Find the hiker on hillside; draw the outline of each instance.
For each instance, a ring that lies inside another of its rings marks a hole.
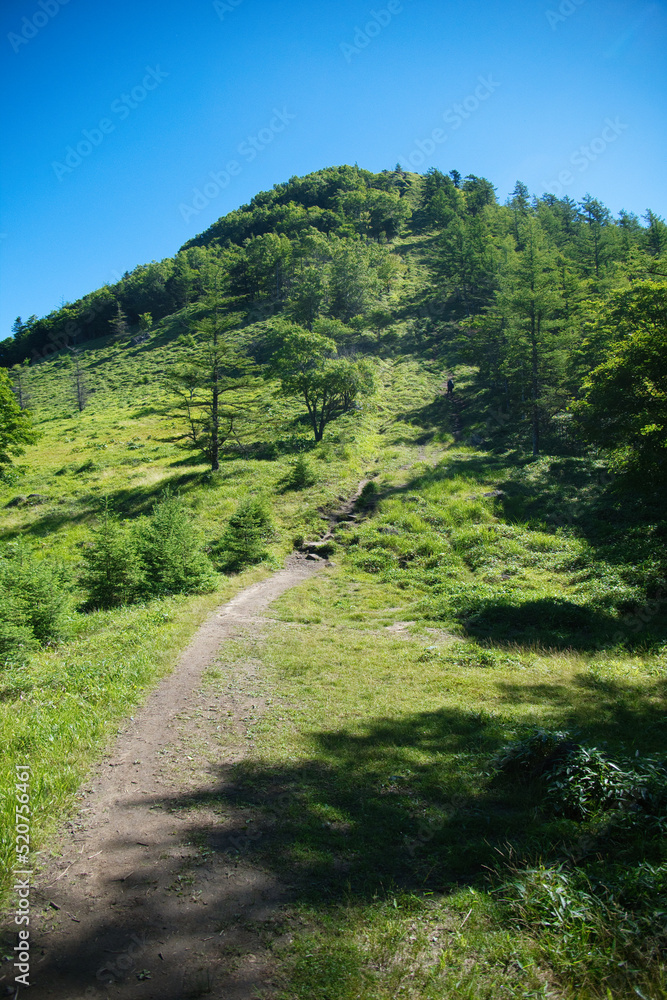
[[[447,381],[447,388],[446,394],[449,398],[453,395],[454,387],[454,382],[452,377],[450,376]]]

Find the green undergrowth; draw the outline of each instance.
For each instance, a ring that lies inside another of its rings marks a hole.
[[[502,996],[590,998],[649,996],[661,998],[665,856],[661,825],[632,827],[633,808],[619,815],[594,798],[586,813],[555,807],[540,775],[518,780],[498,764],[509,747],[539,729],[573,732],[575,740],[614,762],[633,760],[638,774],[663,752],[665,736],[665,662],[659,655],[540,650],[519,646],[494,648],[400,619],[402,608],[389,605],[387,588],[364,618],[353,617],[369,595],[363,584],[339,570],[283,596],[277,604],[282,617],[265,644],[250,655],[263,657],[273,704],[253,722],[250,758],[231,769],[232,787],[214,796],[226,813],[227,851],[272,871],[291,886],[296,905],[293,944],[279,964],[286,999],[299,1000],[308,996],[475,998]],[[329,608],[326,623],[306,622],[312,588]],[[243,820],[236,820],[230,806],[241,807]]]
[[[327,529],[323,514],[355,491],[361,478],[375,475],[377,467],[397,467],[409,461],[419,429],[395,419],[396,401],[408,396],[428,398],[440,377],[412,361],[378,361],[378,407],[339,418],[316,447],[296,408],[277,397],[269,384],[262,408],[244,427],[240,440],[222,453],[220,470],[213,474],[173,413],[159,376],[172,363],[183,316],[163,323],[146,346],[110,341],[93,343],[79,355],[92,393],[82,413],[71,407],[71,369],[60,355],[31,367],[29,384],[39,439],[0,483],[0,584],[6,615],[0,615],[0,737],[3,749],[1,764],[0,854],[4,866],[10,862],[15,833],[13,787],[16,764],[30,764],[33,847],[43,848],[71,806],[77,786],[116,728],[172,664],[206,611],[281,564],[297,536],[316,539]],[[105,510],[115,512],[128,530],[139,529],[168,488],[195,521],[206,550],[221,570],[213,593],[195,597],[138,595],[145,602],[97,612],[89,589],[90,565]],[[268,512],[249,560],[243,511]],[[243,555],[223,566],[217,550]],[[244,560],[263,564],[237,575]],[[308,474],[304,477],[296,464],[305,457]]]
[[[614,646],[661,649],[666,639],[664,628],[664,558],[658,542],[666,527],[661,517],[633,523],[635,512],[629,501],[614,495],[599,466],[591,460],[572,462],[545,459],[535,463],[521,463],[512,455],[501,457],[453,450],[433,468],[424,466],[405,485],[388,479],[378,485],[374,516],[360,525],[342,525],[337,533],[353,568],[403,592],[409,600],[411,616],[435,622],[481,641],[530,644],[550,648],[600,649]],[[570,504],[566,493],[580,482],[589,495],[583,508]],[[561,475],[560,507],[556,506],[552,484],[554,470]],[[562,484],[567,473],[573,481]],[[558,511],[562,521],[553,523]]]
[[[660,567],[649,547],[618,529],[635,515],[631,502],[613,489],[594,461],[577,461],[567,472],[589,491],[586,509],[565,524],[554,524],[550,468],[559,458],[529,464],[464,449],[380,474],[357,505],[357,518],[336,531],[337,567],[286,594],[273,606],[277,622],[263,647],[251,651],[266,664],[265,685],[274,702],[253,724],[250,758],[232,769],[233,787],[220,796],[244,810],[243,826],[227,822],[227,850],[273,871],[293,887],[292,943],[278,964],[283,1000],[318,996],[378,1000],[395,996],[481,1000],[493,997],[596,998],[665,997],[667,772],[664,763],[667,693]]]

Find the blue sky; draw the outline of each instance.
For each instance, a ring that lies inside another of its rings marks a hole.
[[[488,177],[503,201],[519,178],[536,194],[548,190],[578,199],[589,191],[612,209],[667,214],[664,165],[667,140],[665,4],[638,0],[549,0],[451,3],[446,0],[346,0],[319,4],[280,0],[94,0],[5,0],[0,18],[0,47],[5,95],[0,166],[0,340],[9,335],[15,316],[41,315],[147,261],[168,256],[220,216],[280,181],[334,164],[353,163],[376,171],[400,162],[424,172],[432,166]]]

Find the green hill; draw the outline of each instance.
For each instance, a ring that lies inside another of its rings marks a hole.
[[[233,655],[260,656],[274,702],[236,772],[244,807],[260,819],[272,788],[289,788],[293,802],[271,837],[252,846],[250,861],[297,882],[300,904],[286,914],[292,943],[274,959],[284,997],[664,997],[665,889],[665,521],[667,226],[654,215],[613,217],[596,199],[532,198],[520,183],[504,206],[484,178],[338,167],[287,181],[219,220],[166,261],[150,263],[44,318],[20,322],[0,348],[20,405],[30,413],[39,438],[3,469],[0,484],[0,718],[3,788],[12,786],[15,763],[30,758],[36,844],[45,848],[74,803],[78,785],[118,725],[166,673],[206,613],[327,532],[330,514],[364,487],[326,544],[334,565],[279,599],[261,649],[236,647]],[[14,800],[5,795],[0,816],[1,851],[8,869],[14,847]],[[190,575],[170,573],[187,555],[200,560]]]

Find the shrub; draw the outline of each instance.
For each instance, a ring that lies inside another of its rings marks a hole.
[[[301,454],[297,458],[290,470],[285,480],[285,485],[287,489],[300,490],[310,487],[316,482],[316,477],[311,465],[306,456]]]
[[[554,811],[576,819],[584,819],[601,812],[620,810],[627,812],[636,820],[643,814],[667,817],[667,771],[664,766],[649,760],[637,760],[621,764],[616,763],[598,749],[579,746],[566,755],[548,776],[547,800]]]
[[[378,489],[376,483],[371,480],[365,484],[360,493],[355,505],[359,509],[367,509],[375,506],[378,499]]]
[[[268,556],[263,544],[273,530],[269,513],[263,501],[256,499],[250,499],[241,503],[231,518],[217,548],[222,567],[227,571],[237,572],[245,566],[259,563]]]
[[[172,593],[188,593],[203,592],[214,588],[214,574],[212,565],[203,548],[202,540],[180,496],[172,494],[168,488],[153,509],[151,516],[141,522],[136,530],[136,542],[141,562],[141,576],[140,591],[146,595],[162,595]]]
[[[39,645],[31,629],[25,625],[17,625],[4,617],[6,609],[3,605],[0,621],[0,665],[17,664],[24,664],[29,652],[36,649]]]
[[[136,541],[126,524],[122,524],[106,501],[98,527],[94,531],[92,546],[84,551],[84,571],[81,582],[87,593],[89,606],[106,608],[129,602],[136,596],[140,586],[140,564]]]
[[[551,731],[536,727],[523,738],[515,741],[500,750],[495,759],[496,766],[505,773],[532,778],[542,775],[564,759],[577,745],[566,731]]]
[[[68,582],[61,568],[35,557],[29,550],[20,547],[6,551],[0,559],[0,655],[4,660],[25,660],[25,653],[41,644],[60,641],[68,636],[72,601]]]

